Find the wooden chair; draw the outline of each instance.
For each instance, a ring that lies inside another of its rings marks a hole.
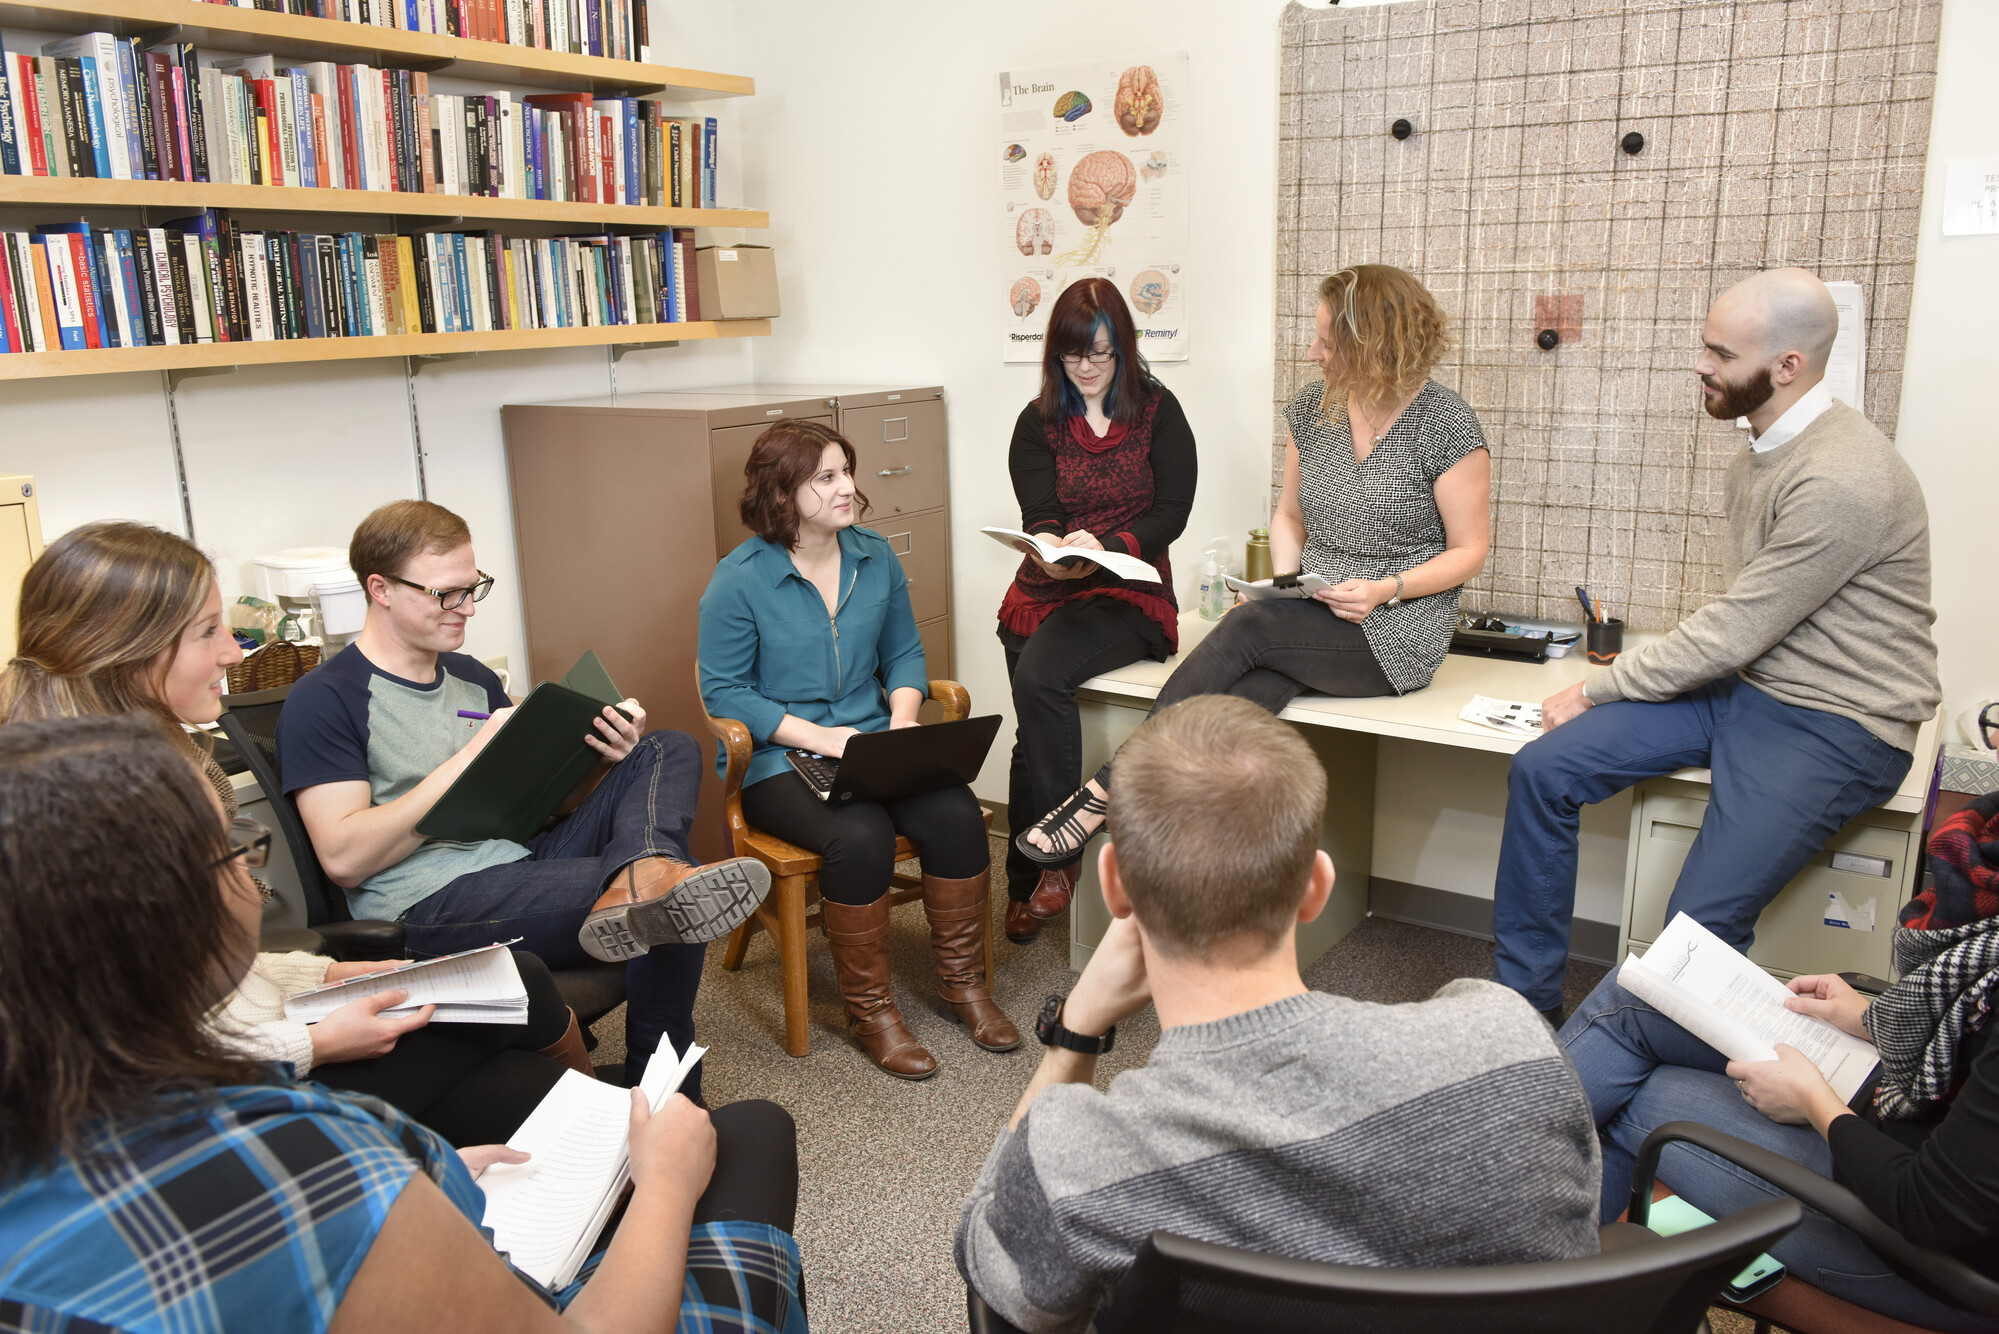
[[[817,854],[750,826],[743,815],[741,789],[754,746],[747,727],[739,720],[709,716],[703,704],[703,716],[711,733],[724,745],[727,762],[724,778],[724,814],[735,856],[754,857],[769,869],[773,883],[765,902],[730,936],[722,966],[731,972],[739,969],[751,938],[759,927],[773,935],[779,951],[785,1018],[785,1048],[791,1056],[803,1057],[809,1052],[806,933],[822,923],[817,882],[823,859]],[[944,721],[957,721],[969,716],[969,693],[961,684],[942,679],[929,681],[928,698],[942,704]],[[922,898],[921,878],[896,873],[891,881],[891,907]],[[897,863],[916,856],[914,845],[899,834],[894,851]],[[992,980],[994,951],[989,914],[985,948],[986,977]],[[990,828],[993,811],[982,807],[985,824]]]

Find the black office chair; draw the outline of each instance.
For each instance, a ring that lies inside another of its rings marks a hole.
[[[1689,1144],[1742,1168],[1857,1234],[1876,1253],[1930,1288],[1939,1296],[1981,1316],[1999,1317],[1999,1284],[1952,1255],[1915,1246],[1877,1217],[1852,1191],[1782,1155],[1698,1123],[1681,1121],[1663,1124],[1644,1140],[1635,1166],[1629,1218],[1641,1224],[1648,1215],[1661,1152],[1673,1142]],[[1752,1313],[1759,1303],[1749,1303]]]
[[[273,815],[296,868],[309,929],[325,941],[324,951],[340,959],[368,960],[400,957],[404,951],[404,933],[400,923],[351,918],[343,891],[324,874],[293,799],[283,793],[276,749],[277,720],[290,685],[225,697],[220,725],[269,799]],[[595,1046],[589,1027],[625,1001],[625,964],[592,962],[583,967],[550,970],[557,988],[582,1025],[586,1043]],[[276,947],[270,932],[262,941],[267,948]],[[314,948],[304,942],[291,948]]]
[[[1803,1213],[1794,1200],[1777,1199],[1694,1231],[1666,1239],[1626,1223],[1601,1229],[1601,1254],[1570,1260],[1464,1268],[1377,1268],[1282,1258],[1153,1231],[1098,1316],[1095,1328],[1110,1334],[1430,1334],[1596,1334],[1706,1334],[1705,1312],[1717,1292],[1756,1255],[1797,1225]],[[968,1305],[972,1334],[1019,1334],[969,1290]]]

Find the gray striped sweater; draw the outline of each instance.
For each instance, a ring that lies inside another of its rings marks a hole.
[[[1082,1329],[1154,1228],[1274,1254],[1352,1264],[1431,1267],[1515,1263],[1595,1254],[1600,1160],[1591,1112],[1575,1075],[1544,1023],[1518,995],[1492,983],[1460,979],[1419,1004],[1376,1005],[1310,991],[1221,1021],[1168,1029],[1144,1067],[1119,1074],[1105,1093],[1080,1084],[1043,1090],[1017,1129],[1000,1135],[963,1210],[955,1246],[959,1270],[994,1310],[1028,1331]]]

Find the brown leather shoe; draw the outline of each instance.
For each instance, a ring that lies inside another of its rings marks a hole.
[[[824,932],[831,948],[838,986],[847,1008],[849,1033],[861,1048],[883,1071],[901,1079],[922,1080],[936,1071],[935,1060],[908,1029],[893,1000],[887,939],[890,931],[889,898],[887,894],[867,905],[845,905],[826,900],[822,902]]]
[[[593,958],[616,963],[644,954],[654,945],[707,942],[725,935],[750,916],[769,892],[769,870],[754,858],[736,858],[697,867],[664,855],[641,857],[619,871],[579,928],[579,943]]]
[[[1072,864],[1066,867],[1042,869],[1036,888],[1027,903],[1027,911],[1036,918],[1045,921],[1059,917],[1070,906],[1078,872],[1078,864]]]
[[[1030,913],[1028,902],[1009,899],[1005,912],[1004,923],[1005,934],[1013,942],[1023,944],[1031,942],[1037,938],[1041,930],[1041,920]]]
[[[931,943],[939,977],[939,994],[952,1014],[967,1026],[975,1043],[991,1051],[1009,1051],[1021,1045],[1021,1034],[992,999],[992,991],[984,975],[985,939],[987,928],[989,872],[983,871],[975,877],[955,880],[923,875],[923,901],[931,928]]]

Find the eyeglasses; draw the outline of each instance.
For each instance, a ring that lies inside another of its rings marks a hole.
[[[212,865],[218,868],[241,856],[247,868],[255,869],[264,867],[267,863],[273,838],[271,831],[259,822],[238,816],[230,820],[228,827],[229,852]]]
[[[442,589],[425,586],[398,576],[384,575],[389,580],[438,598],[441,610],[453,610],[463,605],[468,598],[474,602],[483,601],[494,585],[494,578],[482,571],[477,571],[480,577],[477,583],[468,587],[449,589]]]
[[[1987,705],[1981,712],[1978,719],[1981,739],[1987,749],[1999,750],[1999,743],[1995,743],[1994,732],[1999,729],[1999,703]]]
[[[1059,354],[1061,360],[1066,366],[1075,367],[1087,362],[1096,366],[1105,366],[1117,357],[1116,349],[1094,350],[1084,353]]]

